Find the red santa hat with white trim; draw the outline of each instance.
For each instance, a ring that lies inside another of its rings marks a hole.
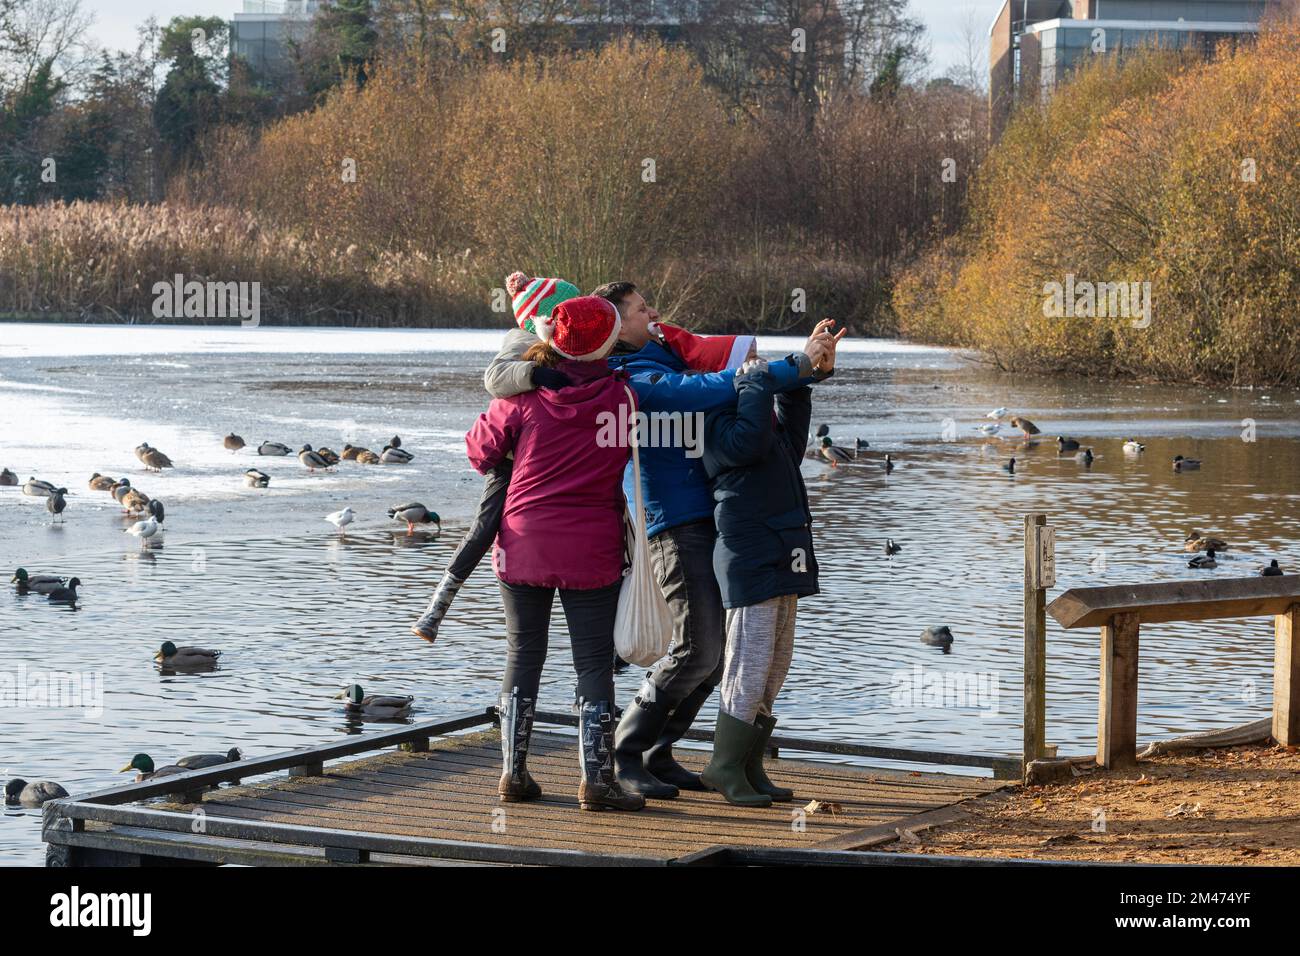
[[[617,310],[609,301],[597,296],[580,296],[561,303],[552,310],[549,322],[538,326],[549,332],[548,344],[564,357],[579,361],[598,361],[608,356],[618,338],[621,327],[621,319]]]
[[[668,324],[656,323],[651,331],[661,336],[667,347],[681,358],[688,368],[701,372],[719,372],[739,368],[744,362],[750,351],[756,345],[756,337],[749,335],[724,335],[702,336]]]

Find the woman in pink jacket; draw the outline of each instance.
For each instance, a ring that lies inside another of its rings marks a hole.
[[[624,564],[624,515],[623,476],[630,454],[627,442],[618,438],[617,423],[630,421],[636,407],[622,376],[612,372],[605,361],[617,341],[621,323],[617,311],[607,300],[588,295],[563,302],[537,330],[541,341],[529,350],[526,359],[563,372],[573,384],[557,390],[542,388],[493,402],[467,435],[468,457],[483,475],[512,454],[515,462],[492,558],[506,610],[508,653],[500,700],[503,770],[498,792],[505,803],[540,798],[542,790],[527,771],[526,760],[555,594],[558,590],[569,628],[580,706],[581,808],[639,810],[645,799],[620,790],[612,768],[614,623]]]

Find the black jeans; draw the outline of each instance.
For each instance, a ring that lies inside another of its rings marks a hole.
[[[462,581],[468,578],[481,561],[492,545],[500,526],[514,462],[507,458],[486,475],[484,487],[473,523],[453,554],[447,569],[448,573]]]
[[[666,529],[648,541],[656,576],[674,617],[673,639],[669,654],[649,677],[656,689],[656,700],[675,707],[700,686],[716,687],[722,679],[725,638],[725,617],[713,563],[716,530],[712,519],[705,519]]]
[[[568,626],[579,697],[614,704],[613,660],[614,652],[614,626],[621,581],[605,587],[587,590],[558,589]],[[521,698],[536,699],[542,671],[547,655],[549,625],[556,588],[500,583],[506,617],[508,646],[507,664],[502,682],[502,694],[508,694],[516,687]]]

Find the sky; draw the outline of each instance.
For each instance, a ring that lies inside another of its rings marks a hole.
[[[135,49],[135,28],[152,13],[162,24],[178,15],[214,15],[226,18],[243,8],[243,0],[82,0],[84,7],[95,14],[96,20],[92,33],[102,46],[117,49]],[[931,44],[931,73],[941,75],[964,61],[962,29],[967,13],[972,13],[978,26],[982,49],[986,49],[988,29],[1003,0],[911,0],[912,10],[926,23]]]

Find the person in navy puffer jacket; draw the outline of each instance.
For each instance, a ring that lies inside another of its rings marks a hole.
[[[727,642],[713,757],[701,775],[702,782],[738,806],[764,806],[793,799],[793,791],[773,785],[762,768],[763,754],[776,722],[772,709],[792,661],[797,601],[818,593],[818,573],[811,528],[812,517],[801,471],[811,418],[811,389],[803,387],[780,393],[766,363],[756,358],[743,365],[737,376],[738,405],[710,413],[705,425],[703,462],[712,484],[718,535],[713,562],[726,612]],[[818,371],[823,376],[833,373],[835,350],[833,344]]]

